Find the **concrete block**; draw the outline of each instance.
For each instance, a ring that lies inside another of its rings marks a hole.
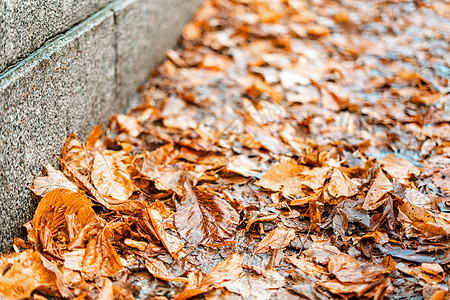
[[[42,46],[48,39],[66,31],[74,25],[84,20],[107,5],[112,0],[90,0],[86,1],[76,0],[46,1],[48,0],[6,0],[0,2],[0,73],[7,67],[27,56],[32,52]]]
[[[44,164],[51,162],[56,166],[56,161],[53,155],[60,155],[65,138],[74,130],[83,139],[96,124],[107,121],[113,113],[125,109],[116,105],[115,66],[116,59],[113,11],[103,10],[81,24],[73,28],[64,35],[49,43],[0,77],[0,251],[10,250],[13,238],[19,235],[23,224],[32,218],[35,205],[30,200],[30,186],[34,177],[40,173]]]
[[[184,25],[189,22],[197,8],[198,8],[202,1],[198,0],[127,0],[111,6],[115,13],[117,46],[117,69],[118,101],[124,102],[130,99],[136,92],[136,87],[145,82],[153,68],[165,58],[165,51],[175,46]]]
[[[23,236],[23,224],[32,218],[36,204],[32,203],[29,189],[35,176],[39,176],[45,163],[58,164],[53,155],[60,155],[66,137],[74,131],[83,141],[92,128],[99,123],[105,124],[114,113],[124,112],[139,85],[145,82],[150,72],[164,57],[166,49],[175,45],[184,24],[189,21],[202,0],[115,0],[95,14],[61,35],[49,41],[22,61],[0,73],[0,252],[10,250],[14,236]],[[2,14],[6,8],[15,7],[15,13],[20,1],[24,7],[33,6],[38,15],[59,17],[58,12],[48,13],[35,6],[62,5],[66,3],[79,3],[83,7],[99,7],[110,1],[104,0],[76,1],[72,0],[41,2],[37,0],[7,0],[0,2],[0,32],[0,61],[4,64],[4,53],[10,58],[19,55],[4,48],[5,42],[12,36],[4,37],[6,19],[12,16]],[[24,41],[14,41],[18,46],[36,42],[29,50],[39,46],[45,35],[35,34],[36,41],[27,40],[31,29],[24,37]],[[15,14],[17,23],[22,16],[27,23],[27,17]],[[88,11],[74,15],[86,15]]]

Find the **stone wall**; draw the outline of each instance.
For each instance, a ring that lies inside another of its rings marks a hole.
[[[118,0],[114,1],[98,0],[83,1],[69,0],[62,1],[18,0],[7,0],[0,3],[0,251],[10,250],[13,238],[21,233],[23,223],[31,219],[35,208],[29,188],[34,177],[40,174],[43,165],[50,162],[57,165],[54,155],[59,155],[67,135],[75,131],[82,140],[96,124],[107,122],[113,113],[124,112],[129,101],[136,93],[137,87],[145,81],[151,71],[164,57],[166,49],[175,45],[182,28],[191,18],[201,0]]]

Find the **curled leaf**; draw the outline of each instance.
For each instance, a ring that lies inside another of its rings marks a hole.
[[[70,190],[76,192],[79,190],[77,186],[65,177],[65,175],[60,171],[54,169],[49,163],[44,166],[44,173],[47,175],[43,177],[36,177],[33,182],[31,189],[36,195],[40,196],[44,196],[48,193],[56,189],[65,189]]]
[[[189,281],[187,278],[177,277],[170,275],[167,269],[163,263],[163,262],[157,259],[153,258],[147,258],[146,261],[145,265],[150,274],[151,274],[156,278],[158,278],[167,281],[171,281],[188,283]]]
[[[387,200],[383,196],[388,192],[393,191],[393,186],[382,170],[379,167],[376,172],[376,176],[367,194],[363,205],[363,209],[368,210],[373,210],[377,208],[383,204]]]
[[[27,225],[29,239],[42,245],[43,251],[55,257],[61,258],[60,247],[56,246],[54,238],[60,229],[63,231],[68,230],[67,234],[69,238],[73,237],[70,229],[74,226],[84,227],[95,218],[95,213],[92,208],[92,204],[88,197],[81,191],[75,192],[64,189],[55,189],[42,198],[37,208],[32,222],[32,226]],[[70,222],[71,218],[77,221]]]
[[[123,268],[120,258],[111,243],[110,239],[112,232],[110,225],[106,225],[97,235],[96,237],[90,240],[86,248],[82,263],[82,270],[84,274],[90,281],[103,276],[109,277],[117,275]]]
[[[266,252],[270,249],[281,249],[286,247],[295,237],[295,229],[291,229],[280,227],[278,227],[272,231],[264,237],[255,249],[253,253],[254,254],[262,253]]]
[[[175,224],[180,235],[187,241],[191,243],[196,244],[206,241],[215,241],[222,240],[229,237],[235,231],[239,221],[239,215],[227,201],[215,195],[198,189],[194,187],[187,181],[185,184],[185,196],[181,199],[181,204],[177,209],[175,216]]]
[[[120,200],[126,200],[130,198],[135,189],[125,165],[118,157],[105,151],[101,152],[100,151],[95,153],[91,176],[92,182],[101,194]]]
[[[215,266],[209,273],[206,277],[199,276],[195,282],[187,285],[184,291],[178,295],[175,299],[178,300],[184,300],[199,295],[215,288],[219,287],[223,284],[229,281],[239,278],[243,271],[242,264],[243,266],[243,259],[241,255],[236,253],[233,253],[226,259]]]

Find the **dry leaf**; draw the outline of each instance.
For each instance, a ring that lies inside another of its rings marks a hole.
[[[381,164],[383,169],[392,177],[398,180],[403,183],[407,181],[411,174],[417,176],[420,174],[420,169],[416,167],[410,162],[403,158],[399,159],[393,154],[391,154],[380,160],[380,164]]]
[[[358,189],[356,185],[344,174],[338,169],[334,169],[332,173],[328,187],[328,192],[334,197],[342,197],[340,196],[350,197],[358,193]]]
[[[99,151],[95,153],[91,176],[92,181],[94,185],[101,194],[120,200],[126,200],[130,198],[135,189],[125,165],[118,157],[109,152],[103,151]]]
[[[217,241],[225,239],[231,236],[236,229],[239,221],[239,216],[232,206],[225,200],[215,195],[200,190],[196,188],[187,180],[185,183],[185,196],[181,199],[181,204],[177,209],[175,216],[175,222],[178,232],[184,239],[190,243],[196,244],[208,241]]]
[[[184,246],[184,243],[180,239],[165,232],[165,228],[163,220],[160,214],[157,210],[153,209],[146,209],[147,213],[151,221],[153,227],[157,236],[164,246],[168,251],[172,257],[177,258],[179,257],[180,253]]]
[[[0,296],[4,297],[7,299],[17,299],[30,298],[32,291],[40,291],[46,294],[56,296],[61,296],[57,282],[57,276],[53,270],[46,267],[50,262],[43,257],[39,252],[31,250],[26,250],[25,252],[10,254],[0,257],[0,266],[3,271],[0,275]]]
[[[110,239],[112,232],[112,228],[107,224],[97,235],[97,236],[88,242],[82,262],[82,272],[90,281],[104,276],[109,277],[117,275],[123,268],[120,258],[111,243]]]
[[[83,227],[94,219],[95,213],[92,208],[92,203],[82,191],[76,192],[64,189],[55,189],[42,198],[36,210],[32,223],[32,227],[28,227],[28,237],[36,243],[40,243],[43,248],[43,251],[56,257],[61,258],[61,254],[53,239],[61,228],[68,229],[68,216],[73,215],[76,219],[76,224]]]
[[[282,249],[286,247],[294,239],[295,235],[295,229],[291,229],[280,227],[275,228],[277,229],[272,230],[269,234],[264,237],[255,249],[253,255],[266,252],[272,249]]]
[[[220,287],[223,284],[229,281],[239,278],[243,271],[242,264],[243,264],[243,260],[242,256],[236,253],[233,253],[226,259],[218,264],[209,272],[207,276],[193,284],[188,284],[187,288],[174,299],[181,300],[188,299],[195,296],[206,292],[212,289]]]
[[[385,201],[384,195],[388,192],[393,191],[393,186],[382,170],[379,167],[376,172],[376,176],[372,183],[371,187],[367,193],[365,200],[364,199],[363,209],[368,210],[373,210],[377,208],[382,205]]]
[[[295,254],[291,255],[293,256],[287,256],[286,259],[289,262],[305,273],[315,278],[320,274],[328,274],[328,271],[323,267],[319,265],[316,265],[302,258],[297,258]]]
[[[42,197],[53,190],[58,189],[65,189],[70,190],[76,192],[79,190],[77,186],[65,177],[65,175],[60,171],[54,169],[49,163],[44,166],[44,171],[45,177],[36,177],[33,182],[31,189],[35,194]]]
[[[147,258],[146,261],[145,265],[150,274],[151,274],[156,278],[158,278],[167,281],[171,281],[188,283],[189,281],[187,278],[175,277],[169,274],[169,273],[163,262],[157,259],[153,258]]]
[[[71,133],[66,140],[63,150],[62,159],[68,163],[73,165],[79,172],[83,174],[88,174],[92,157],[87,150],[80,142],[77,137],[75,133]],[[70,178],[70,173],[68,173],[64,165],[60,168],[62,168],[63,173]]]
[[[302,184],[303,180],[301,174],[306,168],[293,161],[290,160],[276,165],[271,167],[262,177],[257,184],[260,186],[273,191],[281,191],[288,196],[297,194],[302,191]]]

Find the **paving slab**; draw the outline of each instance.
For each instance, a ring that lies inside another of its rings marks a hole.
[[[194,13],[201,3],[201,0],[130,0],[119,2],[115,5],[111,5],[115,13],[117,41],[117,73],[118,95],[119,101],[127,101],[130,97],[136,93],[136,87],[144,82],[148,77],[152,69],[160,62],[164,59],[166,50],[175,46],[184,25],[188,23]]]
[[[41,47],[48,39],[66,31],[76,24],[81,22],[107,5],[112,0],[90,0],[86,1],[78,0],[62,0],[58,1],[36,0],[8,0],[4,1],[0,1],[0,73],[7,67],[19,61],[30,54],[35,50]]]
[[[113,12],[105,9],[82,24],[72,29],[62,37],[45,46],[0,78],[0,235],[0,250],[5,251],[10,249],[12,239],[21,233],[21,225],[31,219],[35,204],[31,201],[29,188],[34,177],[40,173],[44,164],[51,162],[56,166],[56,159],[52,156],[60,154],[63,142],[68,134],[74,130],[82,139],[97,124],[105,121],[116,111],[120,111],[124,107],[116,107],[115,98],[115,63],[116,59]]]

